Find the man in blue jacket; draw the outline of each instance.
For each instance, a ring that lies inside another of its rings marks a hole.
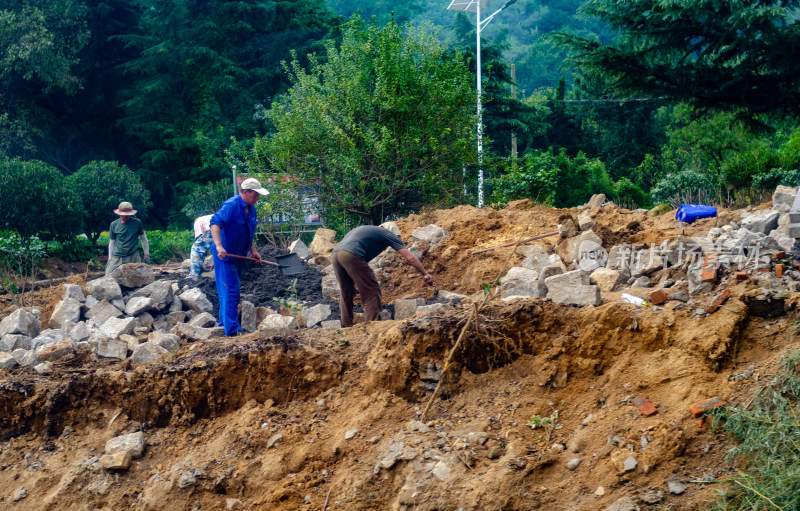
[[[259,181],[249,177],[240,184],[240,195],[228,199],[210,221],[210,227],[213,243],[211,250],[214,258],[214,267],[219,306],[219,325],[224,327],[226,336],[241,335],[242,331],[238,318],[238,306],[240,299],[240,283],[242,260],[227,256],[230,254],[253,257],[258,265],[261,261],[261,257],[253,243],[257,219],[255,206],[260,196],[269,194],[267,190],[262,187]]]

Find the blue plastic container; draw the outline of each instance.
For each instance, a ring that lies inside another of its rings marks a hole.
[[[698,219],[716,217],[717,215],[717,208],[712,206],[702,205],[697,205],[683,204],[677,210],[675,218],[679,221],[686,223],[691,223]]]

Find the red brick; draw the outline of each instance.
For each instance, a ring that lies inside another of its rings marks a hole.
[[[668,294],[662,289],[657,289],[649,293],[649,301],[654,305],[659,305],[665,303],[669,298]]]
[[[702,270],[702,274],[701,281],[704,282],[715,283],[717,276],[717,270],[718,254],[712,253],[706,253],[705,256]]]
[[[658,413],[657,409],[652,404],[645,396],[641,395],[633,397],[632,402],[633,405],[638,408],[644,417],[649,417],[654,415]]]
[[[711,409],[723,406],[723,404],[719,397],[713,397],[690,405],[690,410],[695,418],[699,418],[706,412]]]
[[[748,279],[749,277],[747,272],[737,272],[734,274],[735,280],[739,281],[743,281]]]
[[[717,311],[719,308],[730,296],[730,290],[726,288],[715,297],[708,308],[706,308],[706,313],[710,314]]]
[[[777,278],[781,278],[783,275],[784,268],[783,264],[777,264],[775,267],[775,274]]]
[[[781,260],[785,258],[786,256],[786,252],[784,251],[780,251],[773,254],[773,258],[776,259]]]
[[[799,270],[800,270],[800,261],[793,261],[792,265],[794,269]]]

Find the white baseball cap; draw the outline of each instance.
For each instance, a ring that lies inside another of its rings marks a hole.
[[[240,189],[245,190],[251,190],[255,191],[261,195],[269,195],[269,191],[262,187],[261,183],[255,178],[247,178],[240,184]]]

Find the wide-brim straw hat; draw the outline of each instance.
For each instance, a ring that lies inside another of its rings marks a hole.
[[[121,202],[118,207],[118,209],[114,210],[115,214],[124,216],[135,215],[137,212],[137,210],[134,210],[130,202]]]

